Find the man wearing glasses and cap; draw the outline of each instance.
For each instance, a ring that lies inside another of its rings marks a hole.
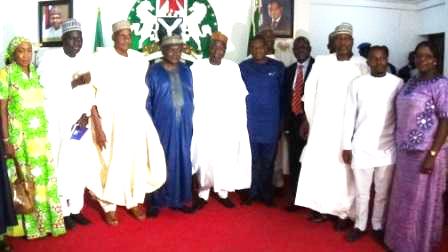
[[[125,206],[137,220],[145,220],[145,212],[138,206],[144,202],[145,195],[154,191],[163,185],[166,179],[166,166],[164,153],[158,135],[151,118],[146,112],[145,105],[148,90],[144,82],[145,75],[148,63],[141,53],[129,48],[131,43],[131,31],[129,22],[124,20],[112,25],[114,48],[105,48],[97,53],[95,61],[95,67],[92,73],[92,82],[96,90],[95,102],[96,106],[92,111],[93,119],[94,138],[99,151],[101,166],[94,176],[99,183],[92,183],[88,188],[94,193],[105,213],[105,221],[111,225],[117,225],[116,205]]]
[[[149,94],[146,104],[147,111],[154,121],[156,127],[160,137],[161,142],[165,152],[167,167],[167,180],[165,185],[147,197],[147,202],[149,206],[147,210],[147,215],[153,218],[158,216],[160,207],[168,207],[188,213],[192,212],[194,208],[186,205],[191,203],[192,197],[192,170],[190,150],[193,130],[192,124],[193,104],[193,98],[192,75],[188,66],[180,61],[184,43],[182,39],[179,35],[171,35],[163,38],[161,42],[161,48],[163,56],[162,61],[151,66],[148,70],[146,77],[146,83],[149,88]]]
[[[354,187],[350,167],[344,163],[341,157],[344,111],[348,85],[355,78],[369,71],[364,58],[353,56],[352,49],[353,45],[352,26],[347,23],[342,23],[336,27],[332,34],[334,38],[335,53],[317,57],[305,85],[303,101],[307,123],[302,124],[306,128],[309,124],[309,133],[307,143],[303,150],[301,157],[302,166],[297,189],[295,204],[301,206],[309,208],[314,211],[310,219],[314,222],[321,222],[326,220],[327,214],[337,216],[338,220],[335,226],[336,230],[341,230],[348,227],[347,219],[351,216],[354,197]]]

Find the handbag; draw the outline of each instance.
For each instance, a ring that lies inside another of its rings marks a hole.
[[[11,188],[13,196],[13,202],[14,208],[17,214],[29,214],[33,212],[35,208],[35,203],[34,199],[35,193],[35,185],[34,181],[32,177],[25,177],[21,168],[15,156],[13,159],[17,175],[17,179],[11,184]]]

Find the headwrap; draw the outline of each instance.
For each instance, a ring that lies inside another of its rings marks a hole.
[[[5,61],[10,61],[10,62],[14,61],[14,54],[17,47],[21,44],[25,42],[30,43],[31,45],[31,43],[27,38],[19,36],[15,36],[9,43],[6,52],[4,56]]]
[[[62,34],[64,34],[68,32],[75,31],[81,31],[81,24],[75,19],[69,19],[65,21],[64,21],[62,25]]]
[[[163,47],[169,45],[176,45],[183,44],[183,41],[181,36],[179,35],[174,35],[170,36],[167,36],[162,39],[161,43],[161,47]]]
[[[352,36],[353,32],[353,28],[351,24],[347,23],[341,23],[340,25],[336,26],[335,31],[334,29],[333,36],[335,36],[341,34],[346,34]]]
[[[220,41],[224,43],[225,44],[227,44],[228,39],[227,36],[226,36],[222,33],[218,31],[217,32],[213,32],[212,36],[211,34],[211,39],[215,41]]]
[[[114,33],[120,30],[125,29],[131,29],[131,27],[130,23],[126,20],[122,20],[117,22],[112,25],[112,29],[113,33]]]

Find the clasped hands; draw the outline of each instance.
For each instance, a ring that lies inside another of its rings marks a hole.
[[[72,87],[73,88],[77,87],[77,86],[86,84],[90,83],[91,79],[90,71],[86,73],[82,74],[75,74],[71,83]]]

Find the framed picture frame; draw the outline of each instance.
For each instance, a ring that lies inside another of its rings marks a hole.
[[[294,0],[262,0],[261,15],[262,13],[262,22],[261,29],[272,29],[276,37],[289,38],[293,38],[294,14]]]
[[[62,46],[62,23],[67,19],[73,17],[73,7],[72,0],[56,0],[52,1],[42,1],[38,2],[38,13],[39,35],[39,41],[42,47]]]

